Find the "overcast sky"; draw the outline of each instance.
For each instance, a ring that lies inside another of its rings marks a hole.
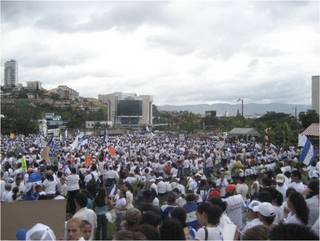
[[[310,105],[311,101],[311,75],[319,75],[320,65],[320,32],[319,27],[320,1],[190,1],[105,1],[87,2],[75,1],[33,2],[1,1],[1,80],[3,84],[3,66],[5,61],[15,59],[19,66],[19,82],[25,85],[26,81],[40,80],[44,88],[49,89],[64,84],[80,92],[81,96],[92,97],[118,91],[154,95],[154,104],[192,104],[224,102],[235,103],[238,98],[244,98],[246,103],[267,103],[274,102]]]

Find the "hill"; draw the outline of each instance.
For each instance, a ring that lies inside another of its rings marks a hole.
[[[190,105],[168,105],[158,106],[158,111],[188,111],[197,114],[205,115],[205,111],[213,110],[217,111],[217,115],[226,115],[226,111],[230,117],[236,115],[238,110],[241,114],[241,104],[233,104],[235,105],[224,103],[219,103],[215,104],[208,105],[210,104]],[[268,112],[274,111],[275,112],[283,112],[288,114],[295,115],[295,108],[297,109],[297,113],[310,109],[310,106],[306,105],[298,105],[277,103],[263,104],[250,103],[248,104],[244,104],[244,116],[260,116]]]

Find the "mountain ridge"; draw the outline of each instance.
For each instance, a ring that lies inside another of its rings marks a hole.
[[[208,104],[186,105],[163,105],[157,106],[160,111],[188,111],[197,114],[205,115],[205,111],[209,111],[213,110],[217,111],[218,116],[226,115],[232,116],[236,115],[238,110],[241,114],[241,104],[215,103],[217,104]],[[271,103],[267,104],[249,103],[244,105],[244,116],[259,116],[271,111],[278,112],[282,112],[293,115],[298,114],[303,111],[306,111],[312,107],[308,105],[295,104]],[[295,107],[297,112],[295,114]]]

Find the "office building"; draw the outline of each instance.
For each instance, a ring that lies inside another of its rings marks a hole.
[[[27,81],[26,85],[27,84],[26,88],[27,86],[27,89],[36,90],[42,89],[42,83],[39,81]]]
[[[152,107],[153,97],[150,95],[139,95],[132,93],[123,93],[118,92],[110,94],[100,95],[97,97],[100,101],[108,105],[108,121],[112,121],[113,125],[132,126],[147,126],[153,124],[152,120],[153,118],[152,111]]]
[[[316,111],[319,115],[319,95],[320,87],[319,89],[320,76],[312,76],[312,109],[316,110]]]
[[[12,88],[17,86],[18,82],[18,70],[17,63],[15,60],[11,60],[6,62],[5,61],[4,79],[4,87],[7,88]]]

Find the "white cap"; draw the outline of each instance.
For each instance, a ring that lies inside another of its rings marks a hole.
[[[277,174],[276,178],[276,182],[279,183],[284,183],[285,181],[285,176],[282,174]]]
[[[261,202],[254,200],[250,202],[248,206],[248,208],[254,212],[258,212],[258,208],[261,203]]]
[[[263,216],[267,217],[271,217],[276,215],[275,212],[275,210],[271,203],[265,202],[261,203],[258,207],[258,212]]]
[[[31,228],[31,229],[27,231],[26,236],[26,240],[56,240],[56,238],[51,228],[43,224],[39,223],[35,225]]]

